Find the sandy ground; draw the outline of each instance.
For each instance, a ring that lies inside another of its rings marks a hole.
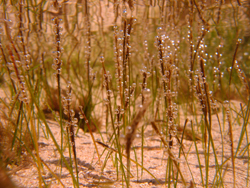
[[[115,154],[113,153],[107,158],[107,149],[101,157],[101,163],[99,163],[91,137],[89,133],[84,133],[80,130],[77,135],[76,140],[77,161],[78,165],[80,187],[87,187],[101,187],[125,187],[125,182],[122,180],[121,169],[114,168]],[[152,129],[150,125],[147,124],[144,135],[143,165],[149,171],[158,179],[156,180],[144,170],[142,174],[141,168],[136,166],[136,164],[131,163],[131,187],[166,187],[166,181],[167,155],[163,148],[159,137]],[[222,146],[220,130],[216,114],[212,116],[212,132],[219,164],[228,159],[223,168],[222,173],[225,187],[233,187],[233,171],[231,159],[231,154],[228,130],[228,123],[223,124],[223,116],[221,111],[218,115],[220,119],[223,132],[224,146],[222,151]],[[175,139],[172,151],[180,163],[180,169],[189,187],[189,182],[194,182],[197,187],[202,187],[202,183],[198,159],[196,153],[194,142],[184,138],[183,142],[185,158],[183,154],[178,159],[179,147]],[[72,187],[72,179],[70,174],[64,164],[60,175],[60,156],[51,138],[47,139],[42,129],[46,132],[45,127],[41,127],[39,138],[39,150],[41,158],[49,167],[61,180],[65,187]],[[15,172],[11,177],[19,187],[38,187],[38,171],[32,160],[28,166]],[[246,184],[248,165],[248,159],[247,154],[243,155],[238,155],[235,160],[236,180],[237,187],[247,187]],[[237,113],[232,114],[234,147],[235,152],[241,131],[241,128],[235,118]],[[141,165],[141,139],[139,135],[135,140],[133,145],[134,151],[131,152],[131,158],[135,159],[135,152],[138,161]],[[43,176],[47,184],[51,187],[62,187],[56,180],[48,169],[44,168]],[[52,120],[48,120],[48,124],[56,139],[60,144],[60,128],[57,122]],[[209,183],[214,182],[215,166],[214,157],[212,149],[210,149],[209,179]],[[201,142],[197,142],[200,160],[202,167],[203,178],[205,177],[204,152]],[[240,110],[240,103],[232,100],[231,105],[238,113]],[[181,124],[184,124],[184,120],[187,118],[196,122],[191,115],[188,116],[180,115]],[[68,149],[66,148],[64,152],[64,157],[69,161]],[[184,187],[181,179],[179,175],[178,182],[178,187]],[[95,140],[101,140],[100,134],[94,133]],[[104,148],[98,144],[99,153],[103,153]],[[102,131],[103,140],[106,141],[107,137],[106,133]],[[246,140],[244,137],[241,149],[246,146]],[[186,128],[190,130],[190,120]],[[125,165],[127,159],[122,158]],[[105,167],[103,165],[107,159]]]

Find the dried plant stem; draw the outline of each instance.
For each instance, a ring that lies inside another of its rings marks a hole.
[[[13,80],[11,79],[10,72],[11,74],[9,67],[7,65],[7,59],[4,53],[4,51],[2,47],[1,38],[0,39],[0,48],[2,55],[3,59],[7,69],[8,75],[11,81],[12,87],[14,89],[15,95],[17,92],[17,90]]]
[[[22,0],[20,0],[19,5],[19,13],[18,20],[19,18],[18,34],[20,38],[20,42],[22,47],[22,51],[23,55],[22,55],[25,59],[25,66],[26,70],[29,70],[30,68],[30,62],[28,58],[29,58],[25,44],[23,33],[24,28],[23,19],[23,7],[24,5]]]
[[[42,179],[43,179],[42,177],[41,170],[43,170],[41,163],[41,161],[39,153],[38,139],[37,138],[35,127],[32,116],[31,110],[28,103],[26,103],[26,108],[28,109],[29,119],[30,117],[31,128],[34,144],[36,152],[37,160],[37,164],[39,179],[39,187],[42,188]]]
[[[193,17],[194,8],[193,4],[193,0],[189,0],[189,24],[188,22],[189,26],[189,32],[188,30],[189,34],[188,36],[189,46],[189,61],[191,62],[190,69],[190,78],[192,82],[193,80],[193,75],[192,73],[194,65],[193,60],[193,53],[194,49],[193,44]],[[193,84],[194,83],[191,83],[191,87]]]
[[[72,124],[71,124],[69,128],[70,138],[71,143],[73,148],[71,149],[73,149],[73,153],[74,157],[75,165],[77,168],[77,161],[76,150],[75,141],[74,128]],[[78,175],[78,171],[76,168],[76,172]]]
[[[231,151],[231,155],[233,170],[233,184],[234,188],[236,187],[236,181],[235,166],[235,162],[234,149],[234,145],[233,134],[231,120],[230,112],[227,108],[226,110],[227,120],[228,121],[229,131],[230,141]]]
[[[182,184],[183,182],[184,186],[186,186],[186,182],[184,177],[180,169],[177,160],[176,162],[176,158],[172,153],[169,147],[168,148],[169,144],[166,141],[163,136],[160,132],[158,128],[155,123],[155,122],[152,121],[151,124],[153,128],[156,132],[160,138],[165,147],[166,150],[169,156],[172,160],[176,168],[180,174],[180,175],[182,179]]]
[[[192,64],[191,62],[191,67],[192,69],[190,70],[193,70],[194,65],[198,50],[198,49],[200,46],[207,32],[207,31],[208,30],[204,29],[201,36],[200,37],[198,42],[197,43],[195,50],[195,52],[192,59],[193,59]]]
[[[17,58],[20,62],[21,58],[19,54],[18,51],[15,46],[10,34],[11,32],[10,31],[6,20],[7,20],[6,16],[5,15],[5,19],[3,23],[4,23],[5,31],[7,35],[7,37],[9,41],[10,42],[13,49],[14,49],[16,56],[17,54]]]
[[[145,69],[143,72],[142,92],[141,91],[142,99],[141,104],[144,105],[145,101],[144,91],[145,91],[147,83],[147,74]],[[141,163],[143,167],[144,157],[144,148],[143,150],[144,146],[144,124],[141,128]],[[143,168],[141,171],[141,177],[143,174]],[[130,165],[129,168],[127,169],[130,169]],[[130,156],[130,151],[129,154]]]
[[[89,90],[90,92],[90,85],[91,87],[90,80],[90,65],[91,49],[91,38],[90,40],[91,33],[89,17],[89,9],[88,0],[84,0],[84,13],[85,23],[87,27],[87,31],[86,32],[87,36],[86,41],[86,47],[85,45],[86,51],[86,56],[85,54],[87,69],[87,77]]]
[[[205,154],[206,168],[206,185],[208,185],[209,165],[210,141],[213,145],[213,140],[211,132],[211,126],[212,122],[211,111],[210,99],[209,92],[208,84],[206,82],[205,70],[203,57],[201,57],[200,60],[200,67],[202,75],[203,87],[204,93],[206,97],[205,101],[203,101],[204,104],[202,105],[205,105],[203,109],[204,118],[205,126],[204,140],[205,145],[205,149],[206,155]],[[214,152],[216,164],[217,162],[218,164],[217,160],[215,148],[212,145]],[[207,140],[207,131],[209,135],[208,139],[208,143]]]
[[[169,72],[167,76],[166,74],[166,78],[169,80],[167,84],[167,87],[170,92],[170,93],[167,98],[168,104],[167,116],[169,121],[169,122],[173,122],[174,121],[173,114],[173,110],[171,106],[172,106],[171,86],[172,71],[170,67],[172,64],[173,63],[171,58],[173,57],[171,55],[169,62],[168,68],[167,71]],[[173,145],[172,135],[171,133],[174,125],[172,124],[174,123],[169,123],[168,127],[169,135],[170,143],[169,141],[169,146],[170,150]]]
[[[218,26],[221,16],[221,9],[223,1],[224,0],[220,0],[219,3],[219,9],[217,15],[217,21],[216,22]]]
[[[77,179],[77,184],[79,184],[78,173],[78,168],[76,152],[76,145],[75,140],[74,127],[78,121],[78,119],[73,117],[75,116],[75,113],[74,108],[73,110],[71,106],[72,104],[72,91],[71,84],[68,80],[67,90],[66,93],[67,93],[66,97],[63,97],[63,102],[64,112],[68,117],[68,119],[66,125],[67,134],[69,154],[70,162],[71,167],[72,166],[71,151],[71,146],[73,151],[75,167]]]
[[[161,69],[161,75],[163,76],[165,73],[165,68],[163,60],[164,53],[163,51],[164,45],[163,47],[162,41],[158,36],[157,38],[158,53],[159,55],[159,62]],[[162,85],[164,93],[166,92],[166,83],[164,82],[163,81]],[[164,97],[165,101],[165,107],[167,107],[167,98],[166,96]]]
[[[84,112],[82,107],[81,106],[79,107],[80,111],[80,115],[82,115],[84,120],[87,125],[89,131],[93,142],[96,150],[96,152],[98,156],[99,163],[101,164],[100,155],[98,151],[98,150],[95,139],[93,133],[89,124],[89,122]]]
[[[115,21],[115,26],[117,21],[118,15],[119,4],[118,0],[114,0],[114,7]]]
[[[60,74],[61,70],[61,51],[60,42],[61,40],[60,36],[59,19],[58,17],[55,17],[54,21],[55,23],[56,35],[55,40],[56,38],[56,54],[55,67],[56,71],[60,71],[55,73],[56,74],[57,84],[58,95],[59,109],[59,115],[60,117],[59,122],[61,130],[61,150],[63,150],[63,131],[64,133],[62,120],[63,118],[63,112],[61,100],[62,99],[61,94],[61,78]],[[62,169],[62,162],[63,162],[61,158],[61,171]]]
[[[206,111],[204,115],[205,123],[206,127],[205,128],[207,131],[211,133],[211,124],[212,122],[211,113],[210,100],[208,92],[209,92],[208,85],[207,83],[204,83],[205,92],[207,100],[206,98],[206,104],[207,108],[206,109],[207,113]],[[207,148],[207,155],[205,155],[207,159],[207,176],[206,180],[208,184],[208,173],[209,163],[210,143],[210,139],[212,139],[210,135],[208,138],[208,142],[207,145],[208,143],[206,150]],[[216,155],[216,153],[213,154]],[[209,122],[208,120],[209,118]]]
[[[122,82],[121,77],[122,79],[121,74],[121,67],[120,62],[121,64],[119,57],[119,51],[118,36],[118,31],[117,26],[114,26],[114,33],[115,41],[114,39],[115,45],[114,43],[115,47],[116,52],[115,50],[116,57],[115,57],[117,65],[117,69],[118,79],[119,89],[120,99],[122,107],[123,109],[123,88],[121,82]]]
[[[135,117],[132,121],[130,125],[130,129],[131,129],[126,135],[126,152],[128,157],[127,158],[127,170],[128,168],[127,180],[128,182],[127,187],[129,187],[130,177],[130,152],[133,141],[135,137],[136,131],[139,123],[143,117],[147,109],[151,102],[151,100],[148,100],[139,111]]]
[[[193,0],[195,6],[198,12],[199,18],[202,20],[203,24],[203,25],[208,26],[209,26],[209,25],[205,19],[204,19],[201,11],[199,7],[196,2],[196,0]]]

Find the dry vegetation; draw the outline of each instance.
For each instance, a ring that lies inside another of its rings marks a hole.
[[[236,0],[136,0],[102,0],[1,0],[0,15],[0,187],[205,187],[248,187],[250,167],[249,131],[250,99],[250,1]]]

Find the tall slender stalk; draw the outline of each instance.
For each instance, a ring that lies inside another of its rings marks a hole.
[[[226,110],[226,117],[228,122],[229,130],[230,143],[231,149],[231,157],[232,161],[233,173],[233,187],[235,188],[236,184],[236,180],[235,167],[235,163],[234,148],[233,132],[232,128],[231,117],[229,109],[229,103],[230,102],[226,101],[224,102],[224,106]]]
[[[111,119],[112,129],[113,127],[113,133],[115,137],[115,143],[114,141],[116,148],[117,146],[119,158],[121,159],[120,161],[122,173],[124,176],[126,184],[128,185],[130,183],[127,181],[127,177],[125,175],[124,166],[122,160],[122,153],[120,144],[119,139],[114,122],[112,109],[111,104],[111,97],[112,91],[110,89],[110,83],[111,75],[106,70],[104,64],[104,58],[105,57],[101,56],[100,61],[102,65],[104,76],[104,82],[103,84],[106,88],[107,95],[107,99],[104,99],[108,107]]]
[[[56,17],[54,18],[55,30],[55,40],[56,48],[54,62],[52,65],[52,67],[56,72],[53,74],[56,76],[57,84],[59,109],[59,122],[61,130],[61,150],[63,150],[63,135],[64,131],[63,126],[63,112],[61,98],[62,100],[61,91],[61,71],[62,61],[61,57],[62,53],[61,40],[61,31],[59,23],[60,21],[58,17]],[[59,5],[57,1],[54,2],[54,6],[57,10]],[[62,168],[62,158],[61,160],[61,170]]]

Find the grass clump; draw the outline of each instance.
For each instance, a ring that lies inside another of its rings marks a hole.
[[[195,0],[139,1],[58,1],[46,1],[2,0],[0,10],[2,18],[0,24],[0,53],[1,59],[0,72],[0,166],[8,171],[14,179],[18,178],[13,172],[22,171],[26,160],[32,161],[31,166],[36,168],[36,187],[54,186],[54,179],[63,186],[79,187],[83,186],[102,185],[110,182],[116,186],[130,187],[151,177],[153,183],[171,187],[188,186],[192,187],[199,186],[206,187],[249,186],[249,140],[248,135],[250,90],[249,73],[250,58],[249,29],[249,3],[245,1],[199,1]],[[86,166],[98,173],[98,177],[90,174],[81,176]],[[52,146],[55,154],[49,159],[44,155]],[[153,160],[160,160],[164,169],[154,165]],[[150,154],[149,148],[158,149],[157,156]],[[103,178],[110,171],[114,172],[110,180]],[[241,175],[237,169],[244,158]],[[90,176],[97,179],[86,181]],[[51,162],[52,157],[57,162]],[[242,181],[237,180],[243,176]]]

